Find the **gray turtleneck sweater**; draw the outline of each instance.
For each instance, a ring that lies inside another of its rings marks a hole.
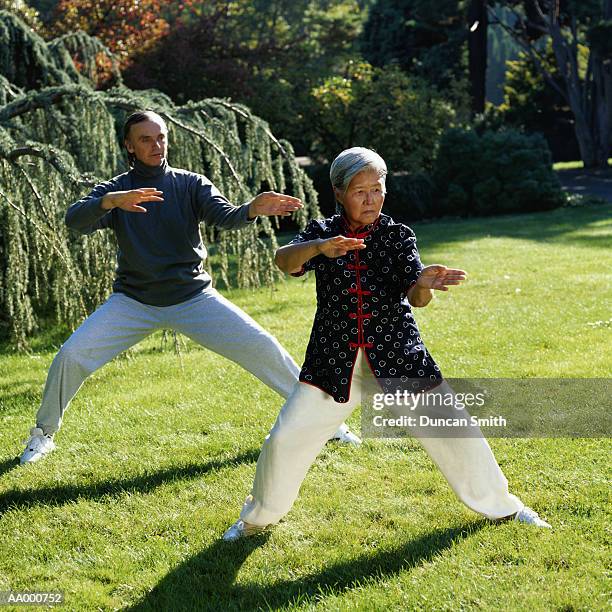
[[[114,231],[118,242],[116,277],[113,286],[115,292],[123,293],[145,304],[157,306],[169,306],[188,300],[210,285],[212,279],[202,266],[207,254],[200,234],[199,222],[225,229],[237,229],[248,224],[248,205],[235,206],[228,202],[205,176],[168,166],[165,160],[160,167],[150,167],[138,161],[131,170],[95,187],[92,192],[69,207],[65,219],[67,226],[84,234],[107,228]],[[134,189],[151,186],[163,192],[164,202],[144,202],[147,213],[134,213],[115,208],[109,211],[101,208],[102,197],[109,192]]]

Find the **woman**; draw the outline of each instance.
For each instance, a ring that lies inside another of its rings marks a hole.
[[[414,234],[410,228],[381,213],[385,197],[386,164],[374,151],[357,146],[342,152],[332,163],[329,175],[341,213],[325,220],[313,220],[291,243],[277,251],[276,262],[283,271],[296,275],[315,269],[317,292],[317,310],[299,382],[283,407],[261,451],[252,492],[247,498],[238,521],[225,532],[224,539],[231,540],[257,533],[267,526],[278,522],[291,508],[308,469],[330,435],[360,401],[360,395],[372,374],[384,392],[419,382],[419,391],[435,388],[452,393],[424,345],[409,306],[425,307],[433,297],[433,290],[445,291],[465,280],[465,271],[440,265],[422,266]],[[434,438],[423,435],[418,438],[432,459],[437,464],[460,500],[473,510],[493,520],[513,518],[520,522],[546,527],[551,526],[508,491],[508,484],[480,430],[472,427],[466,437]]]

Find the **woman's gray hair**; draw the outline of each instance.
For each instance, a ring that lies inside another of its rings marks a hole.
[[[330,168],[330,179],[333,187],[343,192],[347,190],[352,178],[358,173],[364,170],[375,170],[380,177],[386,177],[387,173],[387,167],[385,162],[379,154],[372,150],[362,147],[352,147],[341,152],[333,161]]]

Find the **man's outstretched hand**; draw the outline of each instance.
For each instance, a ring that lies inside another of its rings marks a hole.
[[[253,199],[249,204],[248,218],[252,219],[258,216],[287,216],[296,210],[302,208],[302,202],[297,198],[275,192],[262,192]]]
[[[145,202],[163,202],[163,192],[153,188],[141,188],[132,190],[111,192],[104,195],[102,199],[101,207],[106,210],[110,210],[114,208],[119,208],[128,212],[146,213],[147,209],[140,205]]]

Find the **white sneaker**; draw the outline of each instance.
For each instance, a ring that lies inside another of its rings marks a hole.
[[[342,423],[330,440],[337,440],[341,443],[350,444],[354,446],[359,446],[362,442],[360,438],[350,430],[346,424]]]
[[[548,528],[552,528],[552,526],[548,523],[539,517],[538,513],[526,506],[523,509],[516,513],[513,520],[523,523],[539,527]]]
[[[243,520],[239,519],[229,528],[225,532],[222,539],[226,541],[233,541],[258,534],[265,530],[266,528],[245,523]]]
[[[26,447],[20,458],[20,463],[23,464],[36,462],[43,458],[46,455],[53,451],[56,447],[51,436],[44,434],[42,429],[35,427],[31,429],[29,439],[25,441]]]

